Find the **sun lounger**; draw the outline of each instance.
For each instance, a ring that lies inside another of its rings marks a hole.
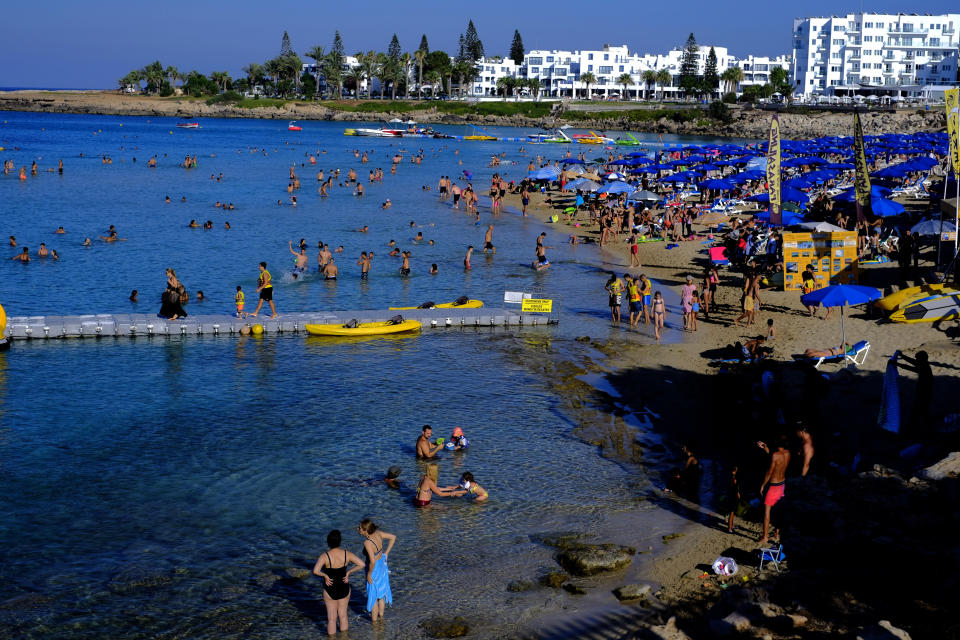
[[[839,354],[831,356],[820,356],[809,358],[804,358],[801,354],[793,357],[798,361],[805,361],[812,362],[817,370],[823,363],[845,363],[848,361],[856,366],[862,366],[864,363],[870,348],[870,343],[864,340],[854,344],[843,354]]]

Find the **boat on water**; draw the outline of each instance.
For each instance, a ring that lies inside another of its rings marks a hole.
[[[554,133],[550,133],[546,132],[538,134],[532,134],[527,136],[527,141],[533,143],[570,143],[573,141],[559,129]]]
[[[288,130],[291,131],[302,131],[302,127],[296,124],[296,121],[290,121],[288,125]]]
[[[480,300],[470,299],[464,299],[462,298],[451,302],[435,304],[432,301],[423,303],[417,306],[397,307],[389,307],[389,310],[406,310],[429,309],[443,309],[460,308],[469,309],[482,308],[484,303]]]
[[[615,145],[626,146],[640,146],[642,143],[629,133],[626,133],[629,139],[622,139],[622,138],[615,140]]]
[[[581,144],[608,144],[616,142],[613,139],[605,136],[601,136],[592,131],[587,134],[574,134],[573,137],[574,141]]]
[[[420,330],[422,325],[420,321],[404,319],[396,323],[391,321],[379,322],[338,324],[305,324],[304,328],[310,335],[321,336],[360,336],[383,335]]]
[[[186,122],[184,123],[177,123],[176,126],[177,128],[190,129],[196,129],[200,128],[200,124],[197,122]]]

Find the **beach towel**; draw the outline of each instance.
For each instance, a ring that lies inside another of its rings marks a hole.
[[[900,427],[900,404],[898,384],[899,373],[896,363],[896,354],[888,360],[885,372],[881,396],[881,403],[878,421],[880,427],[893,433],[899,433]]]
[[[367,595],[367,602],[366,607],[367,611],[371,611],[377,600],[383,599],[387,605],[392,605],[392,594],[389,581],[389,572],[387,564],[387,559],[381,555],[374,567],[372,576],[372,583],[366,583]]]

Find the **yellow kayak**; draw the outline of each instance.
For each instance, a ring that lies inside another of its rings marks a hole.
[[[428,302],[418,306],[396,307],[389,307],[389,310],[407,310],[430,309],[444,309],[459,308],[474,309],[483,307],[483,302],[480,300],[469,299],[457,305],[457,301],[445,303],[435,304]]]
[[[945,284],[939,283],[934,284],[928,284],[902,289],[896,292],[886,296],[875,302],[875,305],[879,308],[886,311],[894,311],[910,299],[922,296],[926,297],[944,289]]]
[[[325,336],[358,336],[381,335],[421,330],[421,322],[414,320],[403,320],[402,322],[394,324],[390,322],[378,322],[364,323],[352,328],[341,324],[307,324],[303,326],[310,335]]]
[[[498,139],[494,136],[484,135],[472,135],[468,136],[464,136],[462,140],[483,141],[495,141]]]

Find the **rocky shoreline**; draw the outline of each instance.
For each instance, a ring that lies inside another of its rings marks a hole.
[[[630,110],[617,117],[587,117],[566,118],[560,110],[543,119],[516,115],[461,115],[444,113],[426,103],[424,109],[399,113],[338,110],[307,102],[290,102],[283,105],[246,108],[230,104],[207,105],[205,101],[187,98],[164,98],[95,91],[80,92],[13,91],[0,93],[0,110],[12,111],[189,118],[257,118],[261,119],[382,122],[397,116],[424,124],[508,126],[548,130],[563,125],[600,130],[757,139],[766,137],[772,113],[747,107],[731,107],[729,121],[721,122],[704,116],[686,121],[679,121],[666,117],[643,119],[630,118]],[[898,133],[945,129],[945,115],[942,109],[923,110],[907,109],[896,111],[868,112],[861,115],[865,134]],[[799,139],[830,135],[844,136],[853,134],[850,114],[830,112],[783,113],[779,116],[783,137]]]

